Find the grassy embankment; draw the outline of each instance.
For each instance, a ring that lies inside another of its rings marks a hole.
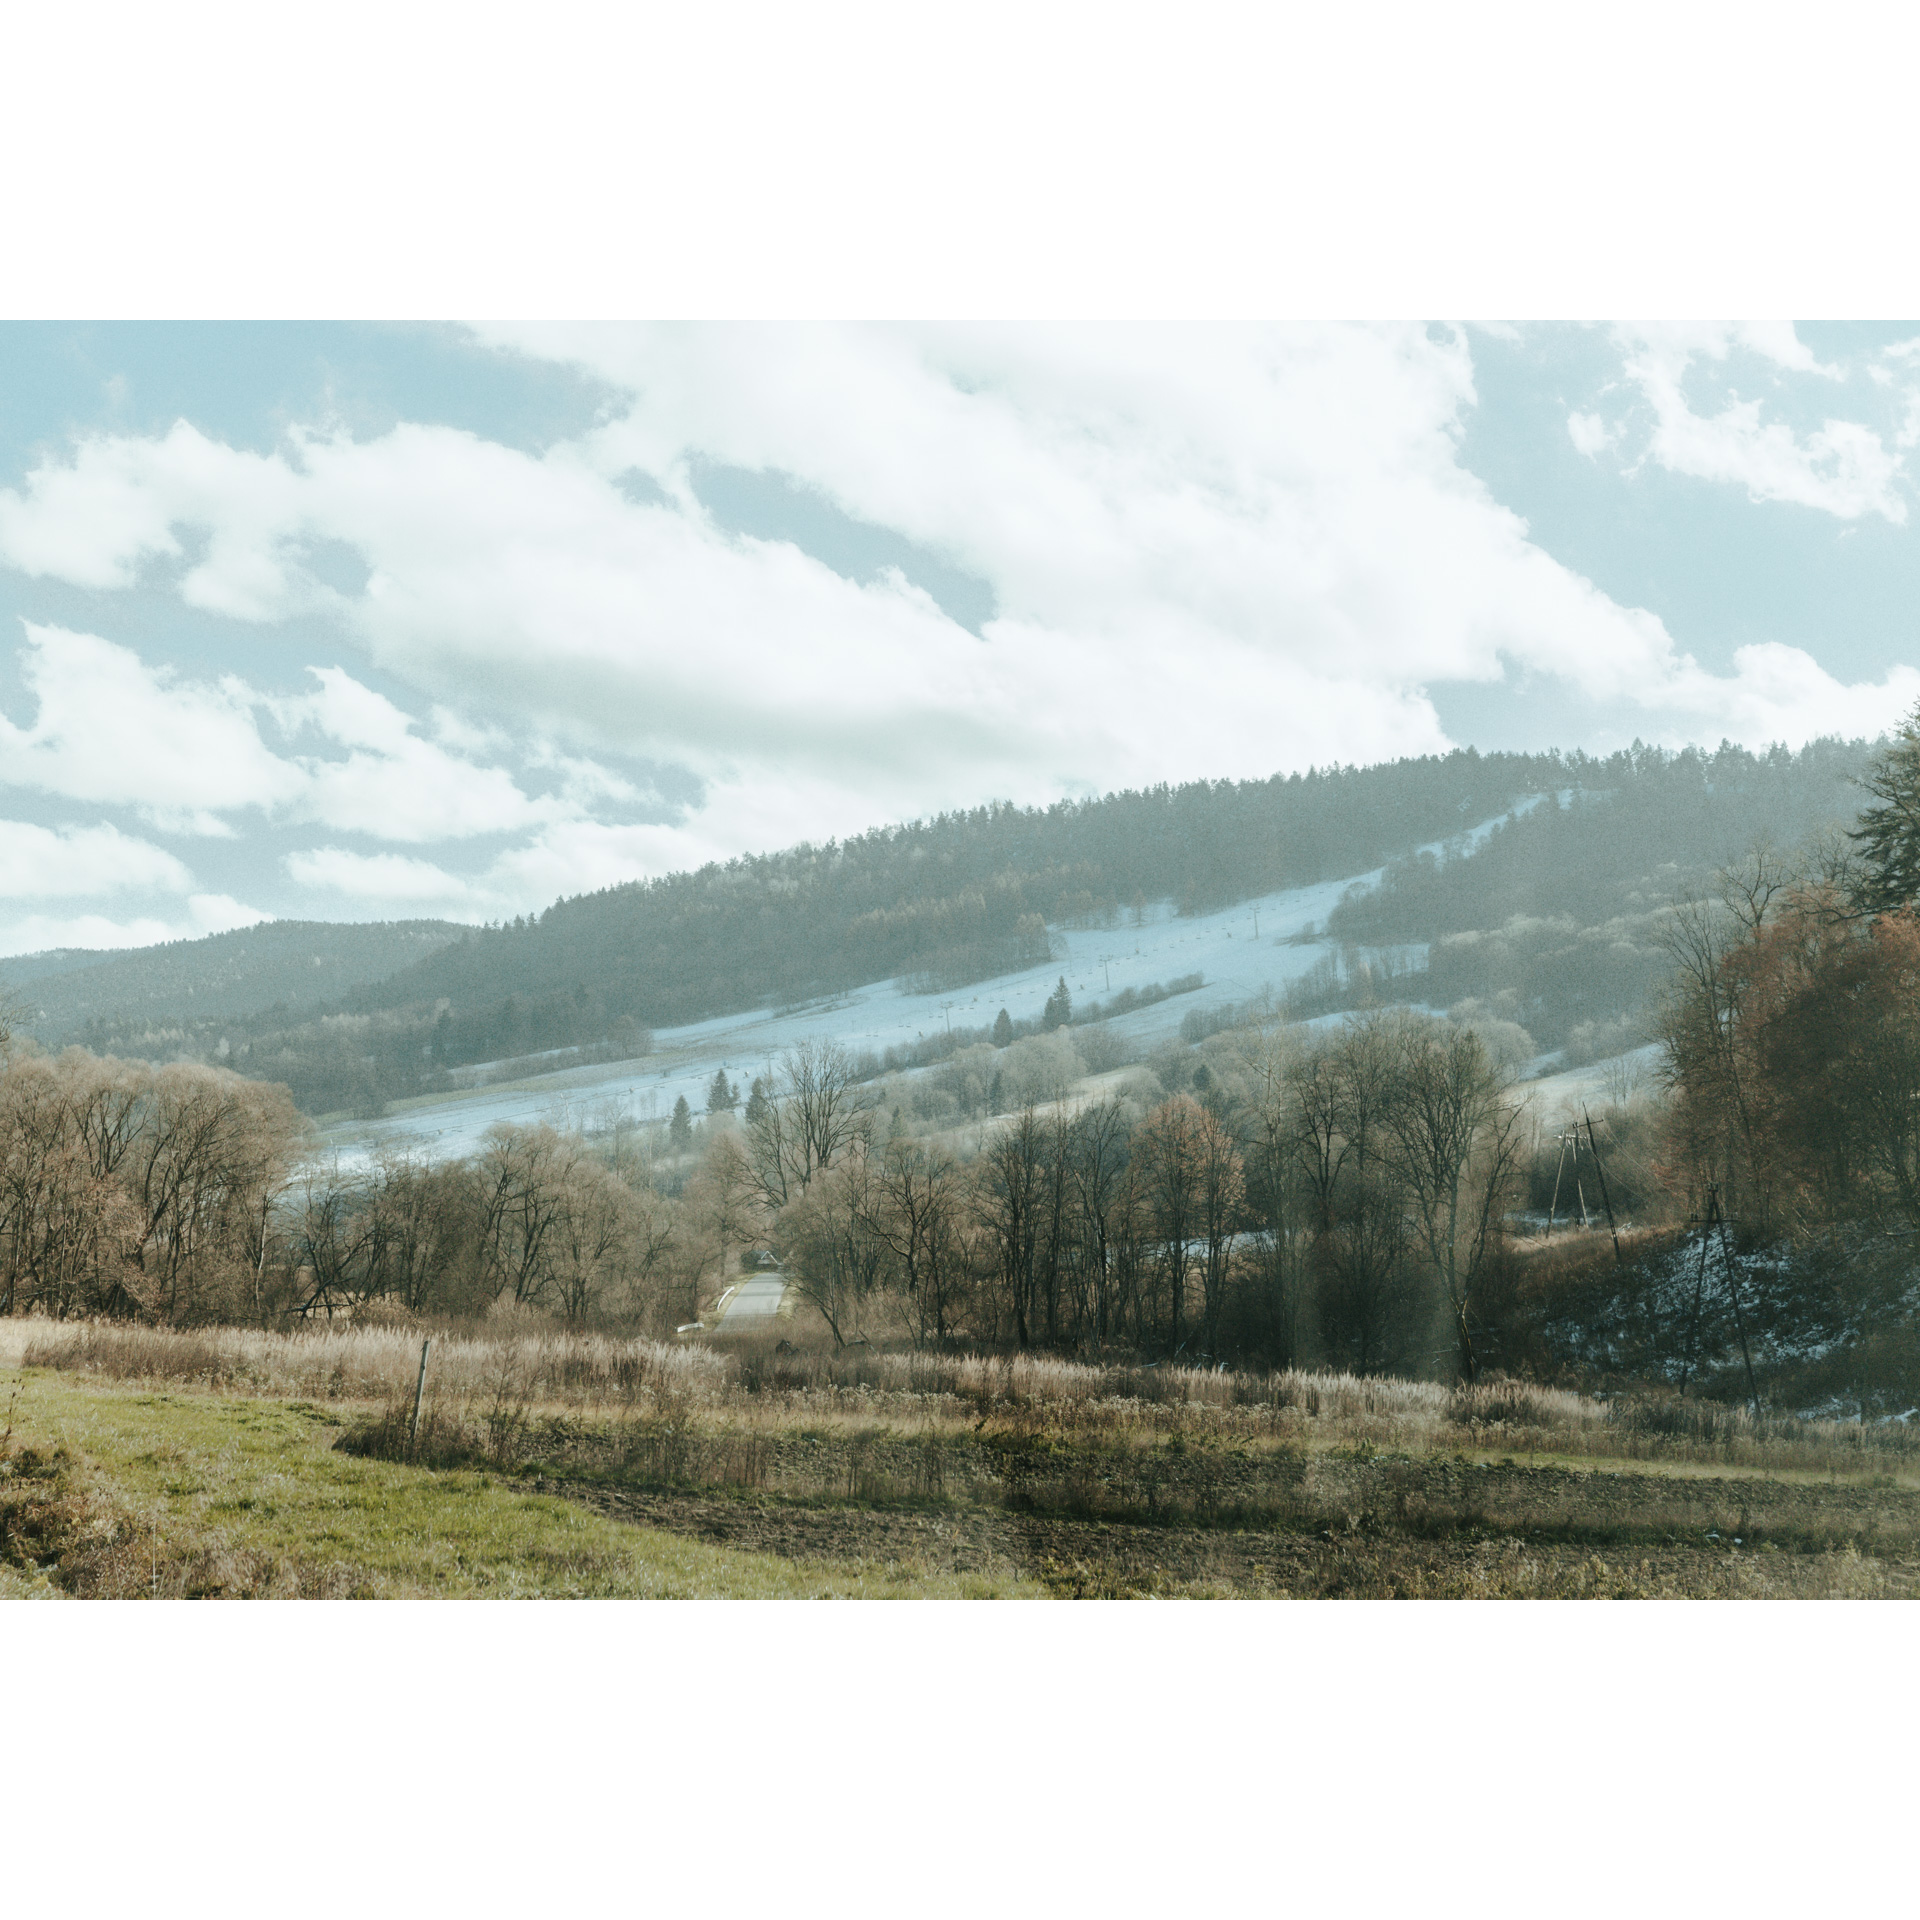
[[[0,1560],[0,1597],[616,1597],[969,1597],[1041,1591],[1017,1579],[938,1576],[862,1563],[826,1565],[737,1550],[663,1530],[636,1528],[571,1502],[538,1494],[490,1467],[443,1472],[341,1452],[336,1443],[369,1406],[338,1394],[338,1370],[325,1365],[335,1398],[276,1398],[273,1378],[168,1378],[163,1392],[116,1375],[4,1366],[50,1329],[0,1326]]]
[[[652,1594],[1893,1595],[1920,1591],[1920,1440],[1903,1430],[1771,1419],[1704,1402],[1611,1402],[1505,1382],[1457,1392],[1426,1383],[1290,1374],[1259,1376],[910,1354],[792,1355],[553,1335],[436,1340],[420,1437],[407,1436],[418,1335],[379,1329],[287,1335],[40,1326],[0,1331],[0,1395],[18,1381],[10,1476],[12,1591],[441,1594]]]

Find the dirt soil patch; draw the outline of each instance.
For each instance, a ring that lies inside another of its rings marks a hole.
[[[917,1511],[789,1502],[765,1496],[669,1491],[541,1478],[533,1489],[585,1504],[608,1517],[744,1549],[811,1561],[894,1563],[931,1572],[1015,1575],[1036,1580],[1061,1597],[1191,1596],[1404,1598],[1547,1597],[1903,1597],[1920,1595],[1920,1560],[1887,1561],[1855,1551],[1806,1553],[1668,1544],[1607,1556],[1573,1544],[1502,1538],[1433,1541],[1349,1534],[1156,1526],[964,1509]]]

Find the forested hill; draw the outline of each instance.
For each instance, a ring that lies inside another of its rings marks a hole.
[[[1500,825],[1464,860],[1407,852],[1390,863],[1382,886],[1337,908],[1327,930],[1341,939],[1384,944],[1502,926],[1517,916],[1570,916],[1583,924],[1617,913],[1648,911],[1706,883],[1712,872],[1764,841],[1786,854],[1823,830],[1852,827],[1865,798],[1856,782],[1877,749],[1866,743],[1823,739],[1795,754],[1782,747],[1760,756],[1725,744],[1715,753],[1637,748],[1605,760],[1569,759],[1562,793]]]
[[[1115,917],[1137,900],[1173,899],[1190,910],[1366,870],[1420,842],[1445,837],[1569,776],[1559,756],[1482,755],[1469,750],[1361,769],[1338,768],[1258,781],[1165,786],[1037,809],[1001,804],[625,886],[561,901],[532,921],[476,932],[354,1000],[366,1010],[448,1000],[459,1008],[584,991],[606,1008],[648,1025],[675,1024],[763,1002],[793,1001],[904,973],[951,985],[1045,959],[1045,922]],[[562,1043],[542,1030],[516,1036],[530,1045]]]
[[[466,930],[447,921],[421,920],[374,924],[273,921],[195,940],[182,940],[119,954],[71,953],[0,962],[0,991],[9,991],[26,1007],[29,1030],[48,1042],[90,1038],[104,1020],[115,1024],[239,1017],[278,1007],[286,1018],[309,1018],[356,987],[387,977],[458,938]]]
[[[1672,901],[1711,891],[1716,871],[1763,843],[1789,859],[1818,835],[1852,828],[1866,798],[1856,781],[1878,750],[1874,744],[1824,740],[1793,754],[1780,747],[1762,756],[1724,745],[1718,752],[1634,750],[1602,760],[1569,759],[1560,791],[1495,828],[1467,859],[1404,855],[1389,864],[1381,886],[1346,898],[1329,917],[1323,934],[1346,951],[1342,961],[1328,956],[1312,994],[1296,996],[1297,1011],[1318,1011],[1385,996],[1447,1007],[1473,1000],[1481,1011],[1516,1021],[1543,1047],[1567,1046],[1573,1059],[1606,1056],[1644,1038],[1643,1014],[1669,965],[1661,940],[1662,914]],[[1369,951],[1430,942],[1425,967],[1385,977],[1370,965]]]

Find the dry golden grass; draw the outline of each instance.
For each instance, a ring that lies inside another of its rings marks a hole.
[[[282,1334],[0,1322],[0,1353],[37,1370],[0,1381],[0,1406],[19,1387],[12,1453],[41,1463],[0,1482],[16,1544],[0,1593],[201,1594],[1213,1594],[1524,1596],[1898,1594],[1920,1583],[1920,1474],[1906,1430],[1806,1422],[1672,1397],[1609,1401],[1505,1379],[1463,1388],[1351,1375],[1107,1366],[1063,1359],[874,1352],[783,1354],[749,1341],[714,1348],[515,1329],[435,1337],[422,1433],[410,1432],[419,1334],[365,1325]]]
[[[322,1400],[383,1400],[414,1389],[424,1335],[404,1328],[331,1324],[285,1333],[218,1327],[185,1330],[98,1323],[15,1322],[12,1364],[131,1381],[199,1387],[214,1392]],[[729,1368],[722,1357],[705,1348],[585,1334],[515,1332],[499,1335],[435,1335],[429,1356],[429,1380],[442,1395],[475,1396],[493,1391],[505,1377],[543,1403],[591,1408],[669,1392],[715,1398],[725,1390]]]
[[[1042,1355],[995,1356],[877,1351],[777,1353],[776,1334],[707,1345],[516,1329],[434,1335],[427,1376],[427,1408],[443,1419],[664,1416],[726,1430],[968,1429],[983,1421],[1036,1425],[1113,1444],[1161,1445],[1174,1435],[1226,1444],[1549,1458],[1648,1467],[1920,1480],[1920,1436],[1901,1426],[1811,1420],[1661,1394],[1599,1399],[1523,1381],[1491,1378],[1470,1386],[1292,1370],[1267,1373],[1087,1362]],[[342,1323],[288,1333],[0,1320],[0,1361],[116,1381],[274,1398],[410,1407],[423,1336],[408,1329]]]

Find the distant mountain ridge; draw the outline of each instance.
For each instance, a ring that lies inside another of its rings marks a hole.
[[[0,986],[26,1004],[25,1028],[46,1046],[85,1040],[105,1021],[171,1024],[206,1019],[243,1019],[278,1007],[307,1018],[354,989],[390,976],[461,937],[468,929],[438,919],[364,924],[281,920],[196,939],[115,953],[70,950],[0,961]]]

